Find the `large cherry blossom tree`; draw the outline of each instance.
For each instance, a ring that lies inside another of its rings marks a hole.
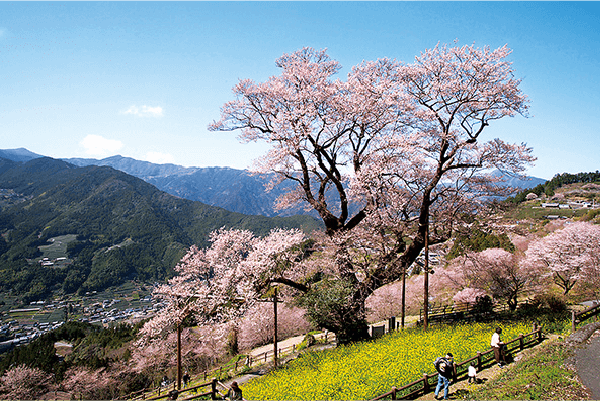
[[[493,50],[486,48],[437,46],[419,55],[411,65],[388,59],[363,62],[351,69],[345,81],[334,78],[342,67],[324,51],[305,48],[277,59],[281,74],[259,83],[245,78],[233,88],[236,99],[223,105],[221,119],[211,124],[210,129],[225,131],[240,130],[242,141],[266,141],[272,147],[255,165],[255,171],[276,173],[277,183],[286,180],[297,185],[279,199],[279,207],[286,207],[300,202],[317,211],[324,223],[329,240],[337,245],[337,278],[344,280],[352,291],[342,308],[352,332],[339,337],[350,340],[364,337],[366,333],[364,301],[376,289],[399,278],[415,260],[425,245],[426,232],[430,244],[448,240],[461,215],[473,213],[486,196],[500,193],[499,178],[490,174],[492,168],[518,175],[532,162],[531,149],[522,144],[508,144],[499,139],[481,140],[485,128],[495,120],[527,113],[527,100],[507,58],[511,52],[506,46]]]

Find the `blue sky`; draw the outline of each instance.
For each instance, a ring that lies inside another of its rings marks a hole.
[[[24,148],[50,157],[105,157],[117,154],[155,162],[169,162],[190,166],[227,166],[244,169],[267,149],[263,144],[239,144],[236,133],[208,132],[207,125],[219,116],[219,107],[232,98],[231,89],[238,79],[249,78],[260,81],[278,73],[274,63],[278,57],[306,46],[328,49],[329,55],[343,64],[340,79],[358,62],[387,57],[410,63],[422,51],[439,43],[473,44],[495,48],[507,44],[513,51],[510,59],[531,103],[530,118],[519,117],[501,120],[490,126],[484,139],[499,137],[509,142],[524,142],[533,148],[538,161],[528,174],[547,179],[558,173],[600,170],[600,2],[93,2],[0,2],[0,149]]]

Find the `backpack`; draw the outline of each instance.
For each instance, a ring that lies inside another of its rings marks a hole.
[[[435,368],[438,373],[446,374],[446,370],[448,369],[449,364],[447,359],[443,357],[437,357],[433,364],[434,364]]]

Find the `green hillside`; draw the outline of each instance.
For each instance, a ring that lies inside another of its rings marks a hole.
[[[118,284],[129,279],[160,280],[170,275],[174,266],[191,244],[206,246],[209,232],[224,226],[249,229],[261,236],[275,227],[300,228],[308,232],[319,229],[319,223],[311,217],[268,218],[263,216],[251,216],[230,212],[224,209],[178,198],[165,193],[139,179],[105,166],[77,167],[66,162],[48,158],[40,158],[23,163],[0,159],[0,291],[23,296],[25,301],[42,298],[59,289],[67,292],[97,290]]]

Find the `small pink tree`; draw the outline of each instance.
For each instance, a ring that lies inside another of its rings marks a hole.
[[[0,396],[4,399],[14,399],[18,400],[27,399],[36,399],[52,389],[51,383],[53,376],[37,368],[31,368],[24,365],[21,365],[7,370],[4,375],[0,378]]]
[[[515,310],[520,296],[528,294],[539,286],[540,271],[534,266],[521,263],[519,257],[499,248],[490,248],[478,253],[471,253],[454,259],[447,268],[440,272],[440,276],[451,286],[458,290],[454,299],[468,300],[471,302],[481,295],[489,295],[495,299],[505,301],[511,310]]]
[[[80,367],[74,367],[65,372],[65,379],[60,383],[63,390],[71,393],[73,398],[84,399],[95,399],[99,400],[106,399],[112,399],[118,396],[118,382],[113,375],[111,371],[105,368],[97,369],[92,369]]]
[[[136,345],[141,352],[134,352],[137,369],[151,369],[155,372],[173,365],[175,361],[175,352],[164,352],[169,349],[174,351],[176,342],[174,335],[175,328],[183,326],[186,318],[193,316],[195,322],[202,328],[195,333],[199,335],[196,341],[188,341],[184,332],[182,344],[182,359],[186,361],[203,359],[207,362],[214,362],[218,355],[223,355],[228,341],[236,341],[232,346],[233,350],[237,349],[238,321],[251,310],[274,283],[287,283],[303,272],[293,262],[299,258],[303,251],[300,245],[305,235],[297,230],[276,229],[264,238],[257,237],[247,230],[223,229],[211,233],[212,246],[203,251],[193,245],[176,268],[178,275],[156,289],[154,294],[163,300],[166,306],[140,329],[141,338]],[[187,343],[194,344],[192,350]],[[165,359],[164,354],[171,355]]]
[[[300,272],[291,267],[292,263],[302,252],[299,246],[304,239],[304,234],[297,230],[286,230],[276,229],[264,238],[255,237],[250,231],[233,229],[229,230],[222,229],[211,233],[212,246],[206,250],[201,250],[193,245],[176,268],[178,275],[156,289],[154,294],[163,300],[166,306],[161,313],[143,326],[141,333],[146,338],[151,338],[162,333],[165,329],[181,323],[188,316],[193,315],[199,324],[227,322],[239,318],[256,303],[272,283],[290,283],[292,278]]]
[[[563,294],[567,295],[579,281],[598,282],[598,256],[600,236],[600,227],[586,222],[578,222],[566,226],[532,243],[526,253],[526,263],[531,266],[547,269],[557,285],[563,290]]]

